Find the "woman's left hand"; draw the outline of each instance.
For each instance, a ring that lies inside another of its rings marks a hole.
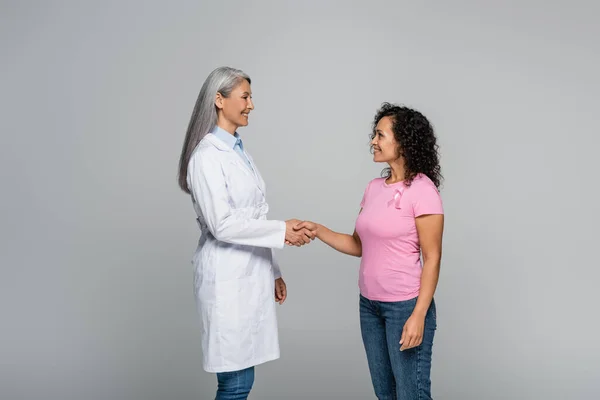
[[[423,338],[425,318],[418,315],[412,314],[406,322],[403,328],[401,338],[399,343],[401,344],[400,351],[404,351],[404,350],[419,346],[422,342]]]
[[[283,279],[284,278],[279,278],[275,280],[275,301],[279,303],[280,305],[283,304],[287,297],[287,290],[286,285]]]

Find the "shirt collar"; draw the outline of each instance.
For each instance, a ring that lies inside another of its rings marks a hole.
[[[242,142],[238,133],[236,131],[233,136],[228,132],[221,128],[216,125],[212,132],[215,136],[227,144],[231,148],[233,149],[237,143],[242,150],[243,148]]]

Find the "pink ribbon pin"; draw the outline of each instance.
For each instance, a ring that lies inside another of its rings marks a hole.
[[[395,192],[393,199],[388,202],[388,206],[389,206],[393,203],[395,208],[400,209],[400,202],[403,192],[404,188],[400,188],[402,189],[396,189]]]

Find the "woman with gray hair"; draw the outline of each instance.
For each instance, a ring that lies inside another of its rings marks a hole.
[[[285,243],[297,246],[308,244],[315,236],[309,229],[293,230],[300,220],[292,219],[287,221],[267,220],[268,207],[264,182],[252,158],[245,150],[237,129],[247,125],[250,112],[254,109],[250,77],[242,71],[227,67],[221,67],[214,70],[206,79],[201,89],[190,120],[181,155],[179,167],[179,185],[184,192],[190,194],[200,230],[200,239],[192,261],[194,268],[194,290],[203,327],[202,337],[203,367],[207,372],[216,373],[218,382],[216,400],[247,399],[254,381],[254,366],[280,358],[275,306],[275,300],[282,305],[287,296],[286,285],[271,249],[284,247]]]

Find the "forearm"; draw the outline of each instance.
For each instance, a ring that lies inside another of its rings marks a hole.
[[[362,246],[360,240],[355,237],[356,236],[335,232],[324,226],[319,224],[317,230],[317,238],[334,249],[345,254],[357,257],[361,257],[362,253]]]
[[[203,221],[211,233],[217,240],[228,243],[235,244],[269,248],[283,248],[285,241],[286,225],[284,221],[268,220],[262,218],[266,215],[267,209],[258,204],[252,209],[239,211],[234,209],[230,203],[231,194],[226,182],[226,178],[222,167],[223,160],[219,155],[208,150],[204,152],[196,151],[190,161],[188,171],[188,180],[193,199],[200,209]]]
[[[218,240],[228,243],[260,247],[275,248],[282,248],[284,244],[286,226],[284,221],[251,219],[237,219],[230,216],[219,221],[209,225],[214,236]]]
[[[438,283],[440,267],[440,257],[435,257],[435,258],[426,260],[424,263],[421,277],[419,294],[415,308],[413,312],[415,314],[425,317],[431,303]]]

